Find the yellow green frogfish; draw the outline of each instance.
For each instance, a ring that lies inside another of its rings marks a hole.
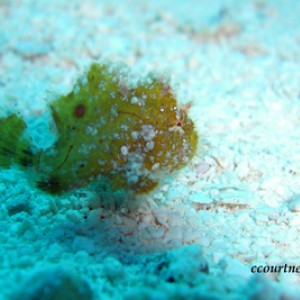
[[[126,68],[118,67],[110,63],[93,63],[85,74],[78,79],[73,88],[68,94],[59,97],[50,103],[49,108],[56,127],[57,138],[54,144],[45,150],[37,149],[31,145],[30,140],[24,133],[26,126],[25,122],[19,115],[15,114],[0,119],[0,166],[7,168],[14,164],[18,164],[23,168],[33,170],[36,175],[36,185],[44,191],[53,194],[59,194],[85,186],[91,183],[103,180],[108,180],[113,190],[124,189],[133,191],[137,193],[146,193],[152,190],[158,183],[162,176],[186,165],[196,152],[199,138],[193,122],[187,115],[187,107],[179,107],[174,93],[168,81],[162,77],[150,74],[143,78],[135,81],[130,79],[130,74]]]

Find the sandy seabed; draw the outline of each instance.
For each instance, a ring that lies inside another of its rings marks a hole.
[[[77,77],[93,62],[102,59],[126,63],[141,77],[151,70],[169,74],[182,103],[193,102],[190,112],[201,137],[198,153],[189,165],[175,174],[165,176],[157,189],[141,199],[129,199],[120,207],[115,203],[118,196],[103,192],[96,194],[87,188],[59,197],[44,194],[30,184],[23,172],[14,168],[0,171],[0,299],[71,299],[130,299],[300,299],[300,278],[298,272],[284,272],[257,274],[251,272],[252,266],[300,266],[300,61],[300,2],[290,0],[260,0],[254,1],[214,0],[162,1],[114,0],[62,1],[0,0],[0,117],[17,110],[27,119],[33,139],[37,145],[51,145],[47,124],[43,116],[49,102],[57,96],[70,90]]]

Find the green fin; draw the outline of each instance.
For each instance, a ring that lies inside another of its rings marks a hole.
[[[0,118],[0,130],[1,134],[0,139],[0,166],[4,168],[9,168],[12,164],[16,163],[22,166],[27,167],[33,164],[33,155],[30,149],[29,140],[24,137],[24,130],[26,129],[26,125],[22,118],[15,114],[13,114],[8,117]]]

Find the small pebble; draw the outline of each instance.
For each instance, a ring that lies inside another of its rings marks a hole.
[[[289,204],[288,205],[288,209],[289,207],[290,211],[295,212],[300,212],[300,194],[297,194],[293,196]]]
[[[63,300],[90,300],[94,299],[92,290],[87,282],[77,274],[69,270],[64,269],[59,267],[53,267],[38,272],[32,275],[13,299],[16,300],[36,300],[34,299],[52,300],[56,299]]]

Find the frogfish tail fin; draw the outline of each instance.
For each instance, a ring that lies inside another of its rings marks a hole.
[[[5,168],[9,168],[13,164],[18,164],[21,166],[27,167],[33,163],[33,154],[30,148],[30,143],[29,139],[24,136],[24,132],[26,128],[26,124],[22,118],[16,114],[13,114],[7,117],[0,118],[0,167]]]

